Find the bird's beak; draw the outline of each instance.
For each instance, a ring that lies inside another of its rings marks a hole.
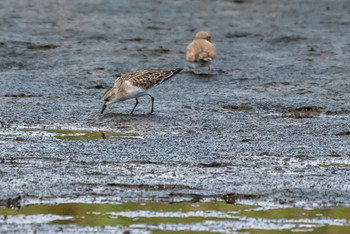
[[[102,115],[105,109],[106,109],[107,105],[104,104],[101,111],[101,113]]]

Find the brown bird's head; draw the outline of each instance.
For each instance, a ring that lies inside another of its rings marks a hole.
[[[210,41],[211,40],[211,36],[209,32],[203,31],[201,31],[197,33],[195,37],[195,39],[202,39]]]

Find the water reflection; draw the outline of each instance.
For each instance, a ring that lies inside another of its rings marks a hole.
[[[91,140],[112,139],[137,139],[141,138],[139,134],[137,133],[132,133],[110,132],[101,132],[97,131],[79,130],[71,130],[43,129],[42,130],[36,129],[20,129],[20,131],[29,132],[45,132],[58,139],[65,140],[65,139],[72,140]]]

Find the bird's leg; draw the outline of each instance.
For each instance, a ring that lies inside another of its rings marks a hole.
[[[199,65],[196,63],[193,64],[194,73],[197,74],[197,72],[198,74],[197,69]]]
[[[208,74],[213,74],[214,70],[214,66],[212,62],[211,61],[207,63],[208,69]]]
[[[136,101],[135,105],[130,114],[134,114],[133,113],[135,109],[138,104],[138,99],[136,97]]]
[[[151,115],[154,111],[154,97],[150,95],[148,96],[150,96],[152,101],[152,104]]]

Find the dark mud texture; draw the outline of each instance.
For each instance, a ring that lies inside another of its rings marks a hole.
[[[44,202],[100,202],[155,200],[167,202],[211,199],[259,205],[324,206],[347,206],[350,202],[350,128],[349,124],[350,102],[350,6],[348,0],[291,1],[287,0],[249,1],[156,0],[148,1],[25,0],[19,1],[0,1],[0,119],[1,123],[0,146],[0,203],[15,206]],[[217,47],[216,76],[194,75],[188,69],[151,91],[155,100],[155,113],[150,115],[151,102],[148,97],[141,98],[134,115],[129,115],[135,101],[129,100],[107,108],[104,115],[100,115],[102,104],[101,97],[105,88],[112,85],[117,75],[141,69],[167,69],[187,66],[185,59],[185,48],[198,30],[209,30]],[[77,141],[52,137],[44,131],[19,131],[24,128],[37,129],[69,129],[138,134],[138,139],[110,139]]]

